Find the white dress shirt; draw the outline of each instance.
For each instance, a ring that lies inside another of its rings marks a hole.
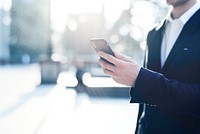
[[[187,22],[192,16],[200,7],[200,3],[198,1],[197,3],[190,8],[190,9],[177,19],[175,19],[173,20],[170,15],[167,16],[166,21],[166,27],[162,42],[161,51],[161,66],[163,66],[168,56],[176,41],[184,26]]]

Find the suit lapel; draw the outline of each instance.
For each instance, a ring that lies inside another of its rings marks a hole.
[[[189,44],[192,45],[189,42],[191,37],[199,27],[200,25],[200,10],[198,10],[190,19],[185,25],[182,30],[182,31],[179,36],[172,49],[162,69],[163,72],[165,72],[169,66],[170,64],[177,55],[177,53],[179,50],[184,48],[185,44]]]
[[[160,54],[161,54],[160,51],[162,42],[162,38],[164,34],[165,26],[165,22],[167,21],[163,20],[156,28],[155,31],[151,31],[153,32],[149,35],[151,35],[148,39],[147,37],[147,41],[149,44],[149,50],[147,66],[148,68],[154,71],[160,72],[161,71]]]

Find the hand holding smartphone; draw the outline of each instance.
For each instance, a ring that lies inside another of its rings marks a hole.
[[[95,39],[91,39],[90,42],[95,50],[96,52],[101,51],[102,51],[109,54],[113,56],[115,56],[113,51],[108,43],[105,39],[99,38],[93,38]],[[112,64],[112,63],[100,57],[102,59],[110,64]]]

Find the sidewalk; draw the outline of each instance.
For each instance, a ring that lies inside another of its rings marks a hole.
[[[40,129],[46,119],[53,110],[58,107],[58,104],[63,106],[61,110],[65,110],[65,113],[60,113],[61,116],[71,116],[74,110],[76,94],[75,90],[71,89],[72,90],[66,90],[66,88],[58,85],[45,85],[37,86],[38,83],[39,73],[38,71],[39,69],[37,65],[29,66],[6,66],[0,67],[0,126],[0,134],[37,134],[39,129]]]
[[[38,82],[39,74],[37,65],[31,65],[29,66],[0,66],[0,71],[0,134],[78,134],[82,133],[87,134],[131,134],[134,132],[137,114],[137,110],[138,106],[136,105],[129,104],[129,98],[100,98],[90,97],[84,93],[77,94],[76,89],[66,89],[65,87],[58,85],[45,85],[37,86]]]

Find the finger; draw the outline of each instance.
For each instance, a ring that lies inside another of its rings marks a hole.
[[[124,61],[129,61],[127,62],[131,61],[131,57],[129,57],[120,53],[116,51],[114,53],[117,58]]]
[[[114,73],[112,71],[105,69],[103,69],[104,73],[110,76],[114,76]]]
[[[102,51],[99,51],[98,54],[100,57],[105,59],[115,65],[117,65],[119,61],[116,57],[113,56]]]
[[[115,66],[101,59],[98,60],[98,61],[100,65],[103,69],[106,69],[111,71],[114,72],[115,68]]]

